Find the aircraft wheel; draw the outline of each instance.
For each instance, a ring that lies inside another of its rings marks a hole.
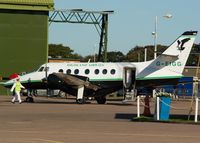
[[[84,98],[82,99],[78,99],[75,101],[79,104],[84,104],[85,103],[85,99]]]
[[[106,97],[102,96],[101,97],[97,97],[95,98],[98,104],[105,104],[106,102]]]
[[[60,96],[62,98],[66,98],[66,93],[62,91],[59,91],[58,96]]]
[[[29,97],[29,95],[25,100],[25,102],[31,103],[35,102],[34,101],[33,97]]]

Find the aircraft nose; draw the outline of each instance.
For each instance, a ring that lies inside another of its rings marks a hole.
[[[13,84],[13,82],[14,81],[10,80],[4,83],[3,84],[4,87],[7,88],[11,88]]]

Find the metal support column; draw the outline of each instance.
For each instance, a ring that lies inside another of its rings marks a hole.
[[[102,17],[102,26],[100,38],[99,48],[98,61],[102,61],[106,62],[107,60],[107,46],[108,36],[107,38],[108,30],[108,14],[103,14]]]

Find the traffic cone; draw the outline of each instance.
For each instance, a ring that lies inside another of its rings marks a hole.
[[[147,94],[146,97],[144,99],[145,104],[144,109],[143,115],[148,117],[151,116],[150,108],[149,103],[149,96]]]

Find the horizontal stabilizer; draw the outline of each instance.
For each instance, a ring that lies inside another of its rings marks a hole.
[[[178,55],[173,54],[175,55],[171,54],[161,54],[161,56],[166,57],[178,58]]]

